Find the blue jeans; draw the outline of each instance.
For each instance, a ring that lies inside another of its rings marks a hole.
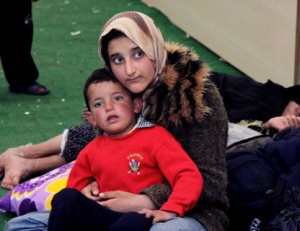
[[[38,212],[34,212],[28,213],[24,215],[13,218],[7,222],[4,228],[4,231],[47,231],[48,225],[48,220],[50,212],[51,211],[40,211]]]
[[[154,225],[150,228],[150,231],[207,231],[205,227],[202,225],[196,220],[190,217],[181,217],[183,218],[175,217],[177,218],[172,218],[168,220],[165,222],[160,222]]]
[[[32,212],[9,220],[5,226],[4,231],[47,231],[49,214],[50,214],[50,211],[40,211],[38,212]],[[199,222],[192,218],[188,217],[184,217],[182,218],[173,218],[165,222],[161,222],[156,224],[151,227],[150,231],[207,231]]]

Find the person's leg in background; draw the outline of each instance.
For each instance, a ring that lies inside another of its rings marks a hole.
[[[14,1],[1,1],[0,6],[1,10],[0,23],[2,34],[1,32],[0,45],[0,53],[2,65],[6,79],[9,84],[9,90],[13,92],[41,95],[48,94],[50,90],[36,83],[39,76],[39,73],[31,54],[32,43],[33,39],[32,3],[31,0],[16,0]]]

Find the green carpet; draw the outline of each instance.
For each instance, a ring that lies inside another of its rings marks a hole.
[[[206,61],[213,70],[234,74],[240,74],[240,72],[226,62],[222,62],[219,57],[172,24],[162,13],[155,9],[149,8],[139,0],[112,0],[108,1],[102,0],[53,0],[49,1],[42,0],[33,3],[34,33],[34,39],[32,53],[40,73],[39,82],[51,89],[50,95],[41,97],[15,94],[8,92],[8,87],[2,68],[0,71],[0,154],[8,148],[28,143],[37,143],[59,134],[65,129],[75,125],[81,123],[81,111],[83,104],[82,90],[84,81],[94,69],[102,67],[97,50],[97,44],[100,31],[107,19],[121,11],[140,11],[152,17],[160,27],[166,41],[176,41],[192,47],[198,54],[202,60]],[[0,230],[2,230],[5,222],[12,216],[0,212]],[[0,197],[8,191],[0,188]]]

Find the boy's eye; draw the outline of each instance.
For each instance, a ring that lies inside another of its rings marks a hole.
[[[119,101],[123,99],[123,97],[121,96],[117,96],[113,99],[116,101]]]
[[[98,102],[94,104],[95,107],[99,107],[102,106],[102,102]]]

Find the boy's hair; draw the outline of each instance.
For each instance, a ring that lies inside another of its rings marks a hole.
[[[93,84],[101,82],[108,82],[119,83],[118,79],[107,71],[105,68],[102,68],[98,69],[93,72],[92,73],[86,81],[84,86],[83,93],[86,106],[89,111],[90,111],[89,101],[88,90],[91,84]],[[129,90],[128,91],[129,93]]]

